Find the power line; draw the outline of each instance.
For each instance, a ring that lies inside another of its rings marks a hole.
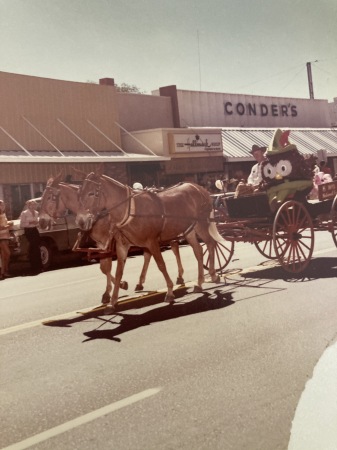
[[[294,81],[294,80],[304,69],[304,67],[300,67],[302,68],[295,74],[293,78],[291,78],[291,80],[284,86],[283,87],[278,93],[277,96],[280,95],[280,94],[290,83]]]
[[[252,83],[250,83],[246,85],[238,87],[238,89],[240,89],[251,86],[252,85],[260,83],[268,80],[272,78],[274,78],[284,73],[286,73],[290,71],[299,67],[303,68],[302,67],[302,63],[301,65],[297,65],[280,72],[276,73],[278,74],[270,75],[269,77],[262,79],[256,81]]]

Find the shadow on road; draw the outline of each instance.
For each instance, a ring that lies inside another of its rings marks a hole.
[[[307,268],[302,273],[294,273],[286,272],[282,267],[278,266],[259,270],[255,270],[251,272],[246,272],[241,274],[242,277],[247,278],[261,279],[282,280],[289,282],[306,282],[322,278],[337,278],[337,258],[329,258],[326,257],[322,258],[316,258],[311,260]]]
[[[83,333],[87,338],[83,342],[99,339],[106,339],[118,342],[121,342],[121,338],[116,337],[122,334],[144,326],[148,326],[154,323],[165,321],[188,315],[196,314],[207,311],[223,308],[235,303],[232,299],[232,294],[229,292],[223,292],[216,289],[213,294],[205,293],[200,297],[195,300],[184,302],[179,302],[172,305],[166,305],[147,311],[142,314],[136,314],[116,313],[113,318],[108,320],[101,318],[105,323],[116,324],[113,319],[117,317],[122,318],[116,327],[104,330],[98,329]]]

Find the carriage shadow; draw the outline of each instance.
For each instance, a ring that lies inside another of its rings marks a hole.
[[[311,260],[307,268],[302,273],[294,273],[286,272],[282,267],[278,266],[244,273],[240,275],[245,278],[280,280],[288,282],[306,282],[324,278],[337,278],[337,258],[322,257],[320,258],[315,258]]]
[[[98,339],[106,339],[121,343],[120,335],[133,330],[156,323],[178,318],[185,316],[223,308],[231,305],[235,303],[232,299],[232,293],[219,290],[215,290],[212,294],[204,293],[195,300],[183,302],[178,302],[172,305],[165,305],[145,312],[140,314],[117,313],[113,316],[122,318],[115,328],[111,329],[97,329],[83,333],[87,338],[82,342],[86,342]],[[105,321],[105,323],[114,324],[113,318]]]

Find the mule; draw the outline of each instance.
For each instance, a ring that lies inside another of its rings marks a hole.
[[[52,220],[63,216],[68,209],[76,214],[79,208],[78,199],[78,194],[79,186],[60,182],[62,172],[54,179],[52,178],[48,180],[46,188],[43,193],[40,208],[39,220],[40,226],[42,229],[50,228]],[[90,231],[89,236],[95,242],[99,250],[108,251],[109,245],[111,248],[111,237],[109,233],[109,217],[106,216],[99,219],[94,225]],[[100,269],[106,277],[107,282],[105,291],[102,296],[102,303],[105,304],[109,302],[112,289],[112,284],[115,283],[115,277],[111,274],[112,266],[112,256],[100,258]],[[134,290],[139,291],[144,290],[144,285],[151,257],[151,253],[146,249],[144,249],[144,264],[137,284]],[[183,275],[184,271],[181,260],[179,250],[179,243],[171,240],[170,245],[177,261],[178,269],[177,284],[184,284],[184,280]],[[128,282],[120,280],[119,287],[122,289],[128,289]]]
[[[209,273],[213,282],[219,282],[220,278],[216,273],[214,266],[214,257],[216,242],[225,242],[216,229],[215,223],[211,221],[212,213],[212,200],[208,192],[200,186],[193,183],[183,183],[155,194],[148,191],[134,191],[129,187],[105,175],[93,172],[88,175],[79,191],[79,197],[80,209],[77,215],[77,223],[81,230],[89,230],[98,218],[108,214],[110,219],[110,226],[116,242],[117,264],[115,276],[116,280],[110,302],[107,311],[113,311],[118,300],[119,284],[123,274],[128,251],[131,245],[147,248],[153,256],[159,269],[162,273],[166,282],[167,290],[165,301],[169,303],[174,303],[173,283],[168,273],[159,245],[160,241],[167,241],[183,234],[187,241],[192,247],[198,263],[198,281],[194,288],[195,292],[202,292],[202,286],[204,282],[203,255],[202,248],[198,240],[198,235],[206,245],[209,253]]]

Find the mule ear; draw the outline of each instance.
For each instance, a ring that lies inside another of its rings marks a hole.
[[[52,175],[50,175],[47,181],[46,186],[51,186],[53,184],[54,178]]]
[[[57,186],[59,184],[63,177],[63,170],[61,170],[61,171],[54,179],[52,183],[53,186]]]
[[[95,175],[99,177],[103,175],[104,171],[104,165],[101,163],[98,167],[95,172]]]
[[[71,167],[71,169],[75,175],[76,175],[79,180],[85,180],[86,176],[87,178],[87,173],[84,173],[86,172],[80,170],[73,167]]]

